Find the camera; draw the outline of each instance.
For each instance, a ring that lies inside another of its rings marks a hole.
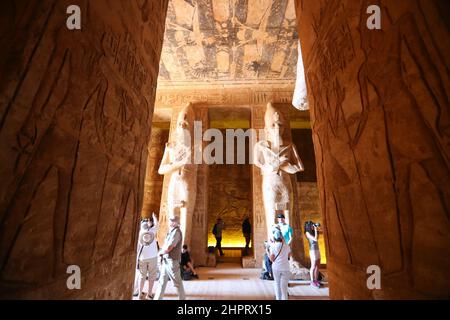
[[[313,221],[306,221],[304,227],[305,232],[309,231],[309,232],[313,230],[315,226],[317,228],[318,228],[322,225],[321,224],[317,222],[318,223],[314,223]]]

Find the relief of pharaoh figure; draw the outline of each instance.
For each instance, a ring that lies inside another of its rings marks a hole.
[[[180,219],[180,226],[183,236],[184,244],[190,245],[193,211],[195,206],[196,194],[196,187],[197,167],[193,162],[193,152],[191,134],[193,132],[194,114],[193,108],[191,102],[181,110],[178,116],[174,133],[171,135],[170,140],[166,145],[164,153],[158,173],[162,175],[170,174],[167,198],[167,218],[177,215]]]
[[[254,164],[261,169],[262,177],[262,191],[268,237],[270,238],[272,227],[275,223],[275,214],[277,210],[283,210],[286,217],[286,221],[289,225],[289,213],[292,212],[293,205],[293,190],[290,176],[305,169],[294,145],[283,141],[283,134],[286,123],[281,113],[277,111],[271,103],[268,102],[264,118],[265,124],[265,131],[266,139],[255,144],[254,151]]]

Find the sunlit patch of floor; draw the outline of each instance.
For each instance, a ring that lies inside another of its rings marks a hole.
[[[221,263],[215,268],[198,268],[199,279],[192,280],[183,282],[187,300],[270,300],[275,299],[273,286],[274,282],[259,279],[260,273],[260,269],[243,269],[240,264],[234,263]],[[329,295],[329,290],[326,283],[324,287],[319,289],[311,287],[308,281],[291,281],[289,288],[289,300],[320,299],[328,299]],[[169,281],[164,298],[168,300],[177,299],[176,292],[171,282]],[[147,283],[144,289],[147,292]]]

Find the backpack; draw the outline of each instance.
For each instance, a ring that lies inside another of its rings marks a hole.
[[[212,230],[213,235],[216,235],[217,233],[217,224],[215,224]]]

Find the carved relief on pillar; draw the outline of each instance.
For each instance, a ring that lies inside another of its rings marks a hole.
[[[302,42],[310,103],[321,205],[325,226],[327,249],[327,265],[332,299],[366,299],[370,298],[393,299],[449,298],[450,286],[448,249],[450,245],[450,224],[449,123],[449,51],[448,40],[449,31],[445,21],[448,14],[448,2],[442,1],[411,1],[406,5],[400,1],[384,1],[382,8],[382,30],[375,31],[367,29],[365,19],[354,19],[348,12],[365,12],[369,1],[332,1],[319,3],[296,1],[299,26],[299,36]],[[366,285],[366,270],[369,265],[377,265],[381,267],[382,288],[378,290],[369,290]]]
[[[202,164],[197,165],[197,189],[196,202],[194,211],[192,233],[190,251],[192,257],[196,265],[206,265],[207,245],[207,236],[208,232],[207,227],[208,205],[208,190],[209,168],[207,164],[202,163]],[[203,105],[194,105],[195,117],[198,125],[201,121],[202,127],[201,135],[203,136],[204,131],[208,129],[209,127],[208,107]],[[194,146],[195,150],[201,155],[204,147],[208,144],[202,138],[201,143],[203,145],[198,145]]]
[[[158,90],[156,98],[156,108],[172,106],[175,107],[190,102],[197,104],[202,104],[210,106],[225,105],[252,105],[256,106],[265,104],[269,102],[290,104],[292,97],[294,88],[291,86],[280,87],[271,87],[257,89],[237,87],[239,88],[217,89],[191,88],[189,87],[181,89],[166,89],[162,88]]]
[[[96,298],[125,299],[131,297],[131,285],[134,271],[136,230],[142,202],[144,176],[154,99],[158,64],[163,34],[149,28],[142,14],[152,15],[154,25],[163,30],[167,1],[158,1],[158,7],[148,1],[138,6],[137,2],[99,0],[90,2],[82,32],[64,32],[67,6],[63,1],[28,1],[26,6],[2,5],[2,17],[8,17],[0,43],[2,48],[0,55],[0,70],[2,85],[0,92],[0,147],[2,154],[0,161],[0,219],[0,296],[11,298],[58,299],[72,298],[89,299]],[[81,266],[83,290],[66,290],[67,266],[72,264]],[[143,39],[147,39],[152,57],[143,48]],[[130,10],[120,10],[126,2]],[[80,1],[83,8],[87,8],[87,1]]]
[[[263,205],[262,190],[260,187],[262,184],[262,179],[260,171],[256,166],[252,166],[252,181],[253,203],[253,220],[254,224],[253,233],[253,246],[254,250],[255,266],[259,267],[264,255],[264,248],[263,243],[267,238],[266,224],[265,213]],[[264,125],[265,106],[252,106],[251,123],[251,127],[257,131],[258,136],[258,140],[264,138],[259,135],[263,133]]]
[[[164,152],[164,147],[168,139],[169,131],[161,128],[152,128],[150,143],[147,162],[143,204],[141,217],[146,218],[150,218],[153,212],[159,214],[161,199],[161,195],[163,187],[163,176],[159,175],[157,171]]]

